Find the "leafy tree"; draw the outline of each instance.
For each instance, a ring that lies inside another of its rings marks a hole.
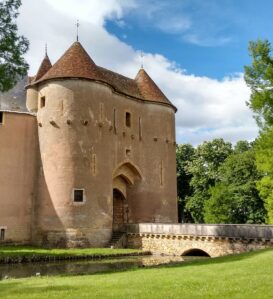
[[[28,50],[29,44],[28,40],[24,36],[19,36],[17,31],[16,19],[18,16],[18,10],[21,4],[21,0],[2,0],[0,3],[0,91],[4,92],[10,89],[15,85],[19,78],[27,74],[28,65],[22,56]]]
[[[232,198],[232,193],[230,189],[224,183],[219,183],[209,189],[210,197],[205,203],[204,210],[204,217],[206,223],[233,223],[231,215],[234,208],[234,202]]]
[[[267,211],[268,215],[268,223],[273,223],[273,128],[270,128],[261,133],[256,143],[255,150],[256,148],[256,154],[257,168],[261,171],[263,175],[262,179],[258,182],[257,186],[261,196],[265,202],[265,207]]]
[[[190,186],[192,189],[192,194],[188,196],[186,204],[186,208],[190,213],[195,222],[200,223],[204,222],[204,205],[206,201],[210,198],[209,187],[214,186],[218,179],[219,175],[218,170],[221,165],[232,152],[232,146],[230,142],[226,142],[222,139],[215,139],[212,141],[205,142],[201,145],[199,145],[195,151],[192,161],[189,162],[187,169],[188,173],[193,177],[190,182]]]
[[[192,176],[187,170],[188,164],[192,161],[194,153],[194,149],[192,145],[188,144],[182,144],[177,146],[176,151],[177,173],[178,200],[179,222],[185,223],[186,222],[192,222],[193,220],[189,212],[185,209],[187,198],[191,195],[192,191],[191,189],[190,183]]]
[[[260,180],[261,176],[257,169],[255,162],[255,155],[254,151],[247,142],[239,141],[235,147],[234,153],[229,156],[221,166],[219,169],[219,182],[215,186],[210,188],[210,199],[205,204],[205,221],[211,223],[264,223],[266,214],[262,200],[259,195],[256,185],[257,180]]]
[[[272,51],[272,48],[268,40],[257,40],[259,41],[249,43],[249,53],[252,58],[252,66],[245,66],[245,80],[247,84],[251,90],[251,96],[250,100],[248,104],[253,111],[258,124],[261,128],[273,125],[273,59],[270,55]]]
[[[267,40],[259,40],[255,42],[250,42],[249,46],[249,50],[253,65],[245,67],[245,80],[247,84],[251,89],[251,96],[249,104],[261,129],[260,135],[255,148],[256,155],[257,167],[263,174],[263,178],[257,184],[260,195],[264,200],[268,215],[268,222],[273,224],[273,174],[272,170],[273,166],[273,104],[273,65],[272,48],[270,42]]]

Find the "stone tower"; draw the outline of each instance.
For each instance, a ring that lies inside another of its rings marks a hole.
[[[27,106],[29,111],[37,115],[39,150],[39,165],[36,192],[33,207],[34,215],[32,237],[34,243],[55,246],[104,246],[109,241],[113,230],[123,230],[126,223],[154,222],[162,222],[166,223],[177,222],[175,139],[175,108],[149,76],[144,69],[140,70],[134,80],[97,66],[79,42],[75,42],[52,67],[47,54],[37,74],[27,87]]]

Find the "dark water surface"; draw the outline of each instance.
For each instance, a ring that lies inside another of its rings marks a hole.
[[[153,256],[133,256],[133,257],[105,259],[88,261],[67,261],[51,262],[35,263],[13,264],[0,264],[0,279],[15,278],[21,278],[35,276],[60,275],[90,274],[113,271],[142,267],[146,267],[164,264],[179,263],[203,258],[207,257],[189,256],[180,257],[178,256],[163,256],[155,255]]]

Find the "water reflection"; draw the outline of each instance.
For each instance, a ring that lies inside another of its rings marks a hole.
[[[64,261],[45,263],[9,264],[4,264],[0,265],[0,279],[13,278],[20,278],[40,275],[44,276],[48,275],[91,274],[102,272],[106,272],[141,267],[146,267],[164,264],[177,263],[203,258],[205,257],[189,256],[185,256],[181,257],[177,256],[164,256],[155,255],[151,256],[139,256],[122,258],[108,259],[89,261]]]

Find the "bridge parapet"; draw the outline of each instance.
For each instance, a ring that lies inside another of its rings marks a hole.
[[[222,224],[175,224],[153,223],[142,223],[138,224],[127,224],[128,247],[139,248],[157,253],[181,255],[192,250],[198,249],[202,250],[211,256],[217,256],[237,253],[264,248],[272,247],[273,243],[273,225],[242,225],[232,224],[228,225]]]
[[[261,225],[239,224],[173,224],[151,223],[142,223],[138,224],[127,224],[127,233],[139,233],[160,234],[181,235],[202,236],[225,237],[232,238],[255,239],[265,239],[269,240],[273,239],[273,225]]]

